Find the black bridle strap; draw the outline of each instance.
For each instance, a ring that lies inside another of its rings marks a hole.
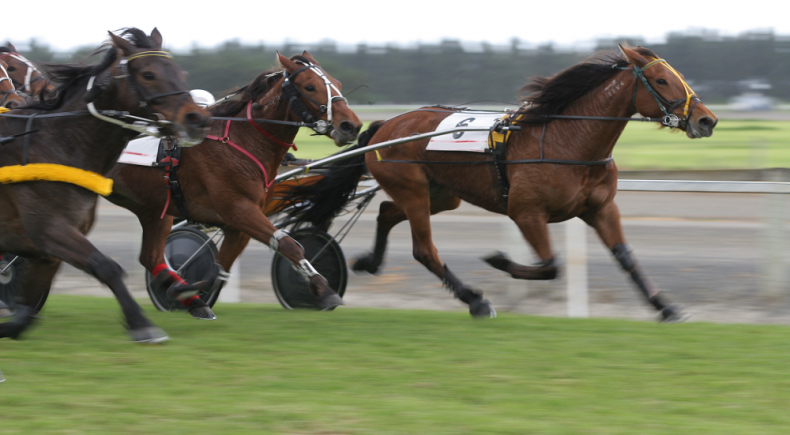
[[[23,155],[22,164],[23,166],[27,165],[28,156],[30,143],[30,135],[26,134],[24,138],[23,151]],[[28,119],[26,125],[25,132],[32,132],[32,125],[35,118],[37,114],[33,113]]]

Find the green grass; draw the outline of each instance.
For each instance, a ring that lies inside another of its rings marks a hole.
[[[659,130],[655,124],[637,123],[630,123],[619,140],[613,153],[619,169],[750,169],[772,167],[790,167],[790,122],[782,121],[765,121],[721,119],[711,138],[690,140],[681,132],[671,132],[667,129]],[[300,150],[297,154],[300,158],[308,158],[317,159],[339,151],[330,140],[323,137],[310,137],[310,130],[302,129],[296,140]]]
[[[606,319],[568,319],[505,315],[490,321],[474,321],[466,313],[342,308],[334,312],[289,312],[274,306],[249,304],[216,306],[219,321],[197,322],[184,314],[148,312],[174,339],[163,346],[143,346],[127,342],[118,323],[118,305],[111,299],[57,296],[48,301],[44,321],[21,342],[0,341],[0,364],[8,381],[0,385],[0,431],[4,434],[341,434],[634,434],[701,433],[720,434],[784,434],[790,426],[790,378],[786,375],[790,351],[790,331],[784,326],[724,325],[697,323],[669,325]]]

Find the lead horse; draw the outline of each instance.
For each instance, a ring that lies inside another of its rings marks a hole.
[[[5,135],[22,133],[22,137],[0,147],[0,171],[13,174],[0,185],[0,252],[14,253],[28,260],[28,269],[23,278],[21,304],[40,308],[46,299],[54,276],[62,260],[95,277],[110,288],[120,304],[132,339],[139,342],[158,342],[168,339],[167,335],[148,320],[123,283],[124,271],[116,262],[103,254],[84,237],[94,222],[97,193],[110,190],[101,176],[111,170],[129,139],[148,129],[131,124],[135,121],[157,126],[161,134],[179,136],[183,142],[194,144],[204,137],[209,114],[193,102],[183,82],[183,72],[161,48],[162,36],[155,28],[149,36],[134,27],[123,31],[120,36],[110,33],[110,43],[99,50],[104,56],[97,65],[57,65],[49,67],[48,74],[60,84],[52,98],[0,115],[0,131]]]
[[[263,72],[250,83],[209,109],[215,118],[210,125],[210,134],[200,146],[183,150],[176,170],[183,201],[173,200],[163,185],[163,169],[117,163],[109,175],[115,182],[109,200],[135,213],[144,229],[140,262],[155,278],[152,285],[176,297],[195,318],[214,319],[214,314],[203,309],[195,311],[189,304],[211,287],[211,283],[187,283],[164,262],[165,242],[175,216],[223,228],[225,237],[217,261],[227,271],[252,237],[269,246],[289,260],[308,282],[321,307],[328,310],[344,303],[305,258],[301,247],[283,231],[276,228],[263,212],[272,199],[270,192],[277,170],[296,136],[300,123],[312,123],[318,133],[332,137],[338,147],[355,141],[362,124],[340,93],[341,84],[325,72],[308,52],[289,58],[277,53],[278,68]],[[242,120],[217,119],[236,116]],[[255,119],[271,120],[260,125]]]
[[[692,139],[710,136],[717,122],[715,115],[702,104],[681,75],[649,49],[621,47],[620,54],[601,54],[548,78],[538,77],[521,90],[527,94],[521,107],[503,122],[522,128],[511,133],[503,154],[495,161],[501,146],[488,155],[426,151],[428,140],[414,141],[345,161],[330,172],[322,182],[293,192],[297,199],[309,197],[314,205],[300,218],[321,227],[346,200],[340,192],[353,192],[363,169],[353,164],[366,162],[368,170],[392,199],[380,204],[374,250],[356,260],[353,270],[376,273],[382,265],[389,231],[398,223],[408,220],[411,226],[414,258],[441,279],[454,296],[468,304],[473,316],[495,316],[495,311],[481,293],[466,286],[441,260],[431,238],[430,215],[457,208],[463,200],[495,213],[506,214],[515,222],[539,259],[539,264],[528,266],[516,264],[500,253],[485,259],[488,263],[518,279],[543,280],[556,278],[558,266],[551,248],[547,224],[579,217],[595,230],[647,300],[659,313],[662,321],[682,321],[686,315],[668,301],[641,271],[623,235],[618,208],[614,201],[617,190],[617,168],[611,157],[616,142],[633,114],[662,119],[672,128],[682,130]],[[456,111],[450,108],[423,108],[372,125],[360,138],[357,148],[414,134],[434,131],[442,120]]]

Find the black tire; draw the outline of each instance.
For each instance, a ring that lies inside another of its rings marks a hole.
[[[202,281],[207,281],[215,284],[209,291],[199,293],[200,298],[210,306],[214,305],[218,297],[222,282],[217,279],[220,271],[219,266],[214,262],[218,251],[216,245],[213,241],[209,241],[204,248],[190,262],[181,272],[180,276],[189,283],[196,283]],[[193,225],[174,229],[167,237],[164,255],[166,263],[173,270],[178,270],[210,237]],[[152,287],[153,276],[146,270],[146,287],[149,295],[155,307],[161,311],[169,311],[184,310],[187,308],[172,296],[167,294],[166,289]]]
[[[5,269],[5,273],[0,274],[0,299],[8,305],[10,309],[15,310],[17,299],[22,296],[22,278],[27,268],[26,260],[22,258],[16,258],[16,256],[11,254],[5,254],[0,257],[0,270]],[[11,263],[15,258],[17,259]]]
[[[340,246],[330,235],[323,231],[310,228],[306,228],[290,233],[291,237],[302,245],[305,252],[305,256],[319,273],[327,279],[330,287],[342,297],[346,290],[348,275],[346,260]],[[283,307],[287,309],[303,308],[308,309],[321,309],[315,296],[310,292],[308,284],[297,271],[293,269],[289,261],[281,255],[274,255],[271,271],[273,288],[276,296]]]

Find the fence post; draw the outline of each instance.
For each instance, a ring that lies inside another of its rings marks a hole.
[[[587,242],[586,238],[587,226],[581,219],[574,218],[565,222],[566,266],[568,317],[589,317],[589,308],[587,278]]]
[[[771,193],[766,195],[763,234],[763,244],[764,260],[761,272],[762,278],[761,283],[766,296],[775,301],[781,299],[786,286],[785,278],[786,276],[784,264],[785,255],[784,246],[786,237],[784,225],[786,217],[785,194]],[[782,175],[778,169],[768,171],[769,181],[782,181]]]
[[[530,251],[527,243],[517,225],[511,219],[505,219],[503,224],[505,227],[502,232],[505,239],[503,245],[508,247],[508,253],[513,261],[520,264],[530,264]],[[529,288],[528,281],[513,278],[508,275],[507,280],[506,297],[507,311],[511,311],[517,308],[520,302],[527,297]]]
[[[218,301],[224,303],[237,303],[241,302],[240,291],[240,259],[237,259],[231,267],[230,276],[227,282],[220,293]]]

